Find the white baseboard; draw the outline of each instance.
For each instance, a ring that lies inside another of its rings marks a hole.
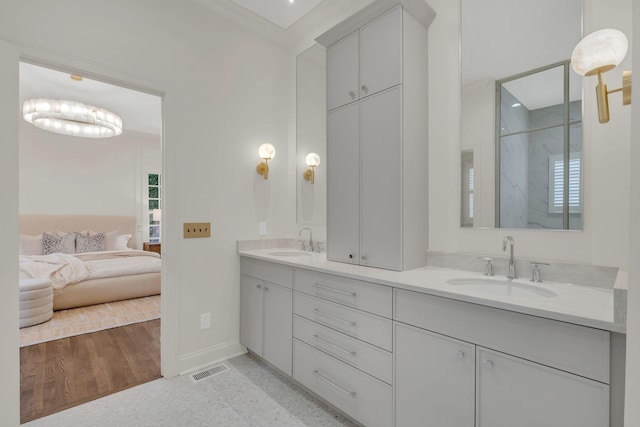
[[[180,356],[178,361],[180,376],[202,368],[207,367],[242,354],[246,353],[247,349],[237,341],[226,343],[224,343],[195,352]]]

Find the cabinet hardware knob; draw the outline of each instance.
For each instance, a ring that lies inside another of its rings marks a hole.
[[[354,92],[355,91],[349,91],[349,97],[350,95],[351,99],[355,99],[355,95],[356,96]]]
[[[265,286],[264,289],[265,291],[269,291],[269,288]]]
[[[262,285],[259,284],[255,286],[259,289],[262,288]]]
[[[461,351],[456,351],[456,357],[461,360],[464,359],[465,355],[465,353]]]
[[[353,257],[353,255],[351,254],[349,254],[349,258],[352,259]]]
[[[493,369],[493,362],[490,360],[484,360],[483,363],[485,367],[489,369]]]
[[[362,85],[361,90],[362,88],[362,90],[365,94],[368,93],[368,87],[366,85]]]

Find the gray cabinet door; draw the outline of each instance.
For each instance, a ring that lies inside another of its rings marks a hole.
[[[360,105],[356,103],[330,112],[327,117],[327,158],[327,259],[335,261],[359,264],[359,246],[360,226],[359,222],[360,188],[359,154],[360,146]]]
[[[264,312],[263,335],[263,358],[288,375],[292,375],[292,293],[291,289],[265,282],[264,285]]]
[[[399,323],[395,323],[395,406],[396,427],[470,427],[474,425],[475,396],[475,349],[474,345]]]
[[[601,383],[491,350],[478,347],[477,354],[477,427],[607,427],[609,423],[609,386]]]
[[[360,198],[361,204],[360,227],[360,264],[375,267],[397,270],[402,270],[402,95],[402,87],[398,86],[361,101],[361,181]]]
[[[362,98],[376,93],[396,85],[402,83],[402,9],[398,7],[365,26],[360,31],[360,97]]]
[[[336,108],[359,99],[359,68],[358,45],[359,35],[357,30],[355,32],[331,46],[327,50],[327,109],[332,110]]]
[[[262,342],[263,332],[263,286],[262,281],[247,276],[241,275],[240,288],[240,343],[258,355],[262,356],[263,340]]]

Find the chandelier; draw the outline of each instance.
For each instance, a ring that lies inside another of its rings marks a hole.
[[[120,135],[123,131],[121,118],[116,114],[105,109],[73,101],[59,99],[33,98],[25,101],[23,105],[23,116],[26,121],[42,129],[57,133],[74,136],[93,138],[106,138]]]

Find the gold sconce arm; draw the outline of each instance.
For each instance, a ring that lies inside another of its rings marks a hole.
[[[264,161],[260,163],[256,166],[256,170],[258,174],[263,176],[266,181],[267,181],[269,172],[268,159],[263,159]]]
[[[315,166],[311,166],[305,170],[303,176],[306,181],[310,181],[311,184],[314,184],[315,178]]]
[[[603,124],[609,122],[610,118],[608,96],[613,93],[622,92],[623,100],[623,105],[631,105],[632,87],[632,70],[627,70],[623,72],[623,83],[622,87],[609,91],[606,84],[603,82],[602,71],[598,72],[598,84],[596,87],[596,97],[598,110],[599,122]]]

